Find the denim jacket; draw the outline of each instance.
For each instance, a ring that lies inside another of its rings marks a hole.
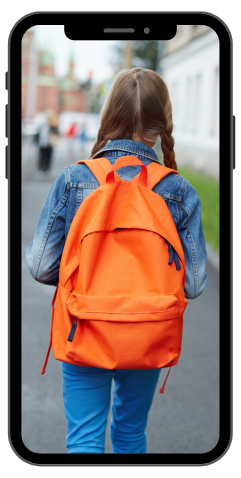
[[[97,179],[85,164],[67,166],[60,174],[53,184],[41,211],[34,237],[26,251],[26,257],[29,269],[34,279],[44,284],[57,285],[58,279],[60,262],[66,238],[72,221],[79,207],[86,197],[99,186]],[[152,190],[161,196],[165,201],[170,211],[180,238],[185,258],[186,272],[185,292],[187,299],[195,298],[202,293],[206,285],[207,279],[205,269],[207,256],[201,218],[201,205],[199,197],[196,191],[186,179],[177,174],[171,174],[163,178]],[[132,154],[136,156],[146,165],[153,161],[159,162],[155,151],[141,142],[121,139],[110,142],[93,156],[94,158],[105,156],[113,166],[118,157]],[[140,166],[130,166],[117,170],[121,179],[130,180],[140,171]]]

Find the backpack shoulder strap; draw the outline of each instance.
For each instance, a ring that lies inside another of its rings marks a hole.
[[[106,180],[106,176],[110,170],[112,166],[108,159],[104,157],[100,158],[84,160],[81,160],[74,164],[79,164],[84,163],[91,171],[94,175],[98,181],[100,185],[101,185],[105,184]]]
[[[161,181],[164,177],[171,173],[178,174],[180,174],[178,172],[170,168],[164,167],[164,166],[153,161],[147,167],[147,175],[148,173],[147,180],[147,187],[152,190],[157,183]],[[140,172],[133,180],[133,181],[137,182]]]

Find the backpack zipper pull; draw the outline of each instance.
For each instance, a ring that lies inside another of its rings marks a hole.
[[[181,268],[179,259],[177,254],[174,250],[174,259],[177,271],[178,270],[182,269]]]
[[[168,264],[171,265],[173,261],[173,249],[170,243],[169,242],[168,247],[169,257]]]
[[[170,243],[168,243],[168,247],[169,257],[168,264],[171,265],[174,259],[175,264],[176,266],[176,270],[180,270],[181,268],[181,267],[178,255],[177,254]]]
[[[72,342],[76,328],[77,324],[77,319],[78,318],[74,317],[73,318],[71,329],[67,340],[71,342]]]

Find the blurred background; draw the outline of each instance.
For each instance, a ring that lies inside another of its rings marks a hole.
[[[148,444],[148,453],[206,453],[216,445],[219,436],[219,280],[219,41],[216,33],[204,25],[178,25],[176,37],[168,41],[71,41],[65,37],[63,25],[40,25],[27,30],[22,39],[22,269],[23,276],[22,303],[23,320],[22,324],[23,368],[22,437],[25,444],[29,449],[38,453],[66,453],[65,442],[65,421],[61,393],[61,375],[59,365],[54,359],[49,361],[47,372],[44,378],[38,373],[42,366],[39,357],[44,359],[47,347],[51,313],[50,304],[54,289],[35,282],[30,276],[25,259],[26,248],[32,239],[42,206],[52,184],[63,168],[81,159],[87,159],[96,140],[100,122],[100,111],[116,74],[123,68],[143,67],[154,70],[163,77],[167,84],[173,108],[175,151],[179,174],[187,178],[199,193],[202,207],[202,220],[208,255],[207,273],[208,285],[201,297],[189,302],[185,316],[182,356],[177,367],[173,370],[163,397],[157,391],[149,417],[147,430]],[[154,149],[162,162],[162,155],[159,139]],[[111,444],[106,434],[106,452],[111,453]],[[161,387],[165,372],[161,376]],[[34,330],[31,324],[34,316]]]
[[[65,37],[63,26],[39,25],[27,31],[22,39],[22,174],[23,180],[42,167],[41,160],[49,163],[44,168],[52,169],[52,164],[58,161],[62,168],[61,158],[65,158],[65,166],[78,160],[89,157],[98,132],[100,121],[100,112],[110,87],[117,73],[124,68],[141,67],[153,69],[164,78],[168,86],[173,108],[174,137],[176,158],[180,174],[184,175],[197,189],[203,205],[203,218],[205,238],[209,245],[218,252],[219,248],[219,187],[218,183],[219,175],[219,41],[216,33],[208,27],[201,25],[178,25],[176,37],[169,41],[82,41],[74,42]],[[41,128],[47,121],[50,125],[51,131],[50,145],[51,149],[51,158],[41,158]],[[160,141],[153,147],[161,160]]]
[[[173,106],[173,116],[175,128],[176,151],[178,152],[179,162],[191,163],[195,169],[202,169],[217,177],[219,172],[218,155],[219,111],[219,44],[217,34],[208,27],[200,25],[180,25],[174,38],[168,42],[160,41],[96,41],[72,42],[65,37],[63,27],[46,25],[32,28],[25,33],[22,42],[22,104],[23,134],[33,133],[43,121],[47,111],[52,112],[59,124],[60,133],[64,134],[72,122],[79,124],[86,123],[88,140],[94,140],[98,131],[100,111],[110,86],[116,74],[123,68],[141,67],[153,69],[163,76],[168,85]],[[196,153],[194,160],[193,152],[194,148]],[[179,154],[182,149],[184,154]]]

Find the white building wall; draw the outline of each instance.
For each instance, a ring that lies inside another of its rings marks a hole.
[[[215,177],[219,177],[219,39],[215,32],[211,31],[196,39],[181,49],[167,56],[161,60],[162,75],[168,86],[173,109],[173,120],[174,126],[173,135],[175,142],[175,148],[177,164],[186,166],[206,172]]]

